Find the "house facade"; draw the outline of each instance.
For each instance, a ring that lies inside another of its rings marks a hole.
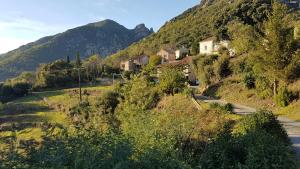
[[[134,57],[130,59],[121,61],[120,64],[120,69],[124,71],[139,71],[141,68],[149,63],[149,56],[145,55],[141,55],[141,56]]]
[[[162,63],[171,62],[176,60],[176,57],[175,50],[174,50],[170,48],[164,48],[162,49],[156,54],[162,58]]]
[[[231,56],[233,56],[235,52],[234,51],[234,50],[230,48],[230,41],[226,40],[219,41],[216,37],[212,37],[207,39],[206,39],[200,42],[199,43],[199,53],[202,55],[208,55],[219,54],[219,50],[223,47],[228,49]]]

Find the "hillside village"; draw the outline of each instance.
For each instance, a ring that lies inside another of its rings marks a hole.
[[[137,27],[143,38],[114,54],[105,58],[96,53],[86,58],[79,52],[51,62],[42,64],[33,72],[25,72],[0,84],[0,169],[159,169],[300,169],[300,14],[300,0],[282,0],[278,1],[264,0],[202,0],[200,4],[187,10],[164,24],[158,32],[152,33],[143,24]],[[107,21],[92,24],[93,29],[104,24],[117,24],[113,21]],[[116,25],[124,31],[129,31],[118,24]],[[126,35],[125,39],[132,39]]]
[[[157,77],[161,73],[160,69],[164,67],[169,67],[178,68],[182,70],[186,78],[190,83],[194,84],[199,83],[196,77],[194,70],[192,70],[191,66],[193,58],[190,54],[190,49],[183,47],[177,49],[170,47],[166,47],[161,49],[156,55],[160,57],[161,63],[157,67]],[[199,48],[198,55],[204,55],[208,56],[213,55],[218,55],[220,50],[222,49],[228,50],[230,56],[235,56],[235,51],[230,46],[230,40],[220,40],[216,37],[210,37],[199,42]],[[128,57],[131,59],[126,59],[120,62],[120,70],[131,72],[137,72],[141,71],[142,67],[144,67],[149,64],[149,56],[145,55],[140,55],[142,56]]]

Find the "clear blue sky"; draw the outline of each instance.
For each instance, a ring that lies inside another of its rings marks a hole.
[[[200,0],[0,0],[0,53],[4,53],[20,46],[21,45],[34,41],[42,37],[59,33],[71,28],[106,19],[110,19],[114,20],[128,28],[133,28],[138,24],[145,23],[148,28],[152,27],[157,30],[167,21],[200,2]]]

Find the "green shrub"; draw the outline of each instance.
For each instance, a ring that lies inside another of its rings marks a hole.
[[[259,96],[263,99],[272,97],[273,92],[272,89],[270,81],[266,78],[264,77],[258,76],[260,77],[257,77],[255,82],[256,90]]]
[[[99,97],[97,102],[96,105],[97,108],[100,109],[103,114],[113,114],[116,108],[119,103],[119,94],[114,92],[109,91],[102,94],[101,97]]]
[[[124,75],[122,76],[128,80],[130,80],[132,75],[135,73],[131,71],[124,71],[122,74]]]
[[[280,140],[269,133],[265,131],[261,131],[257,131],[248,133],[241,138],[246,152],[247,152],[245,160],[245,168],[258,169],[270,169],[268,168],[277,169],[296,169],[295,161],[295,157],[290,147]]]
[[[277,105],[281,107],[285,107],[289,105],[289,104],[292,100],[293,95],[292,94],[290,91],[288,91],[287,87],[284,87],[280,88],[280,89],[278,93],[275,97],[276,98],[274,98]]]
[[[282,141],[289,145],[290,142],[288,136],[286,132],[276,117],[272,112],[268,111],[260,111],[253,114],[247,116],[242,119],[236,126],[234,130],[234,133],[238,135],[243,135],[248,133],[251,132],[259,130],[263,130]]]
[[[189,88],[190,87],[185,87],[182,93],[186,95],[187,96],[193,96],[194,92],[193,94],[193,89]]]
[[[212,103],[211,105],[210,103],[210,108],[215,109],[221,110],[223,113],[233,113],[234,107],[231,103],[228,103],[224,105],[222,105],[218,103]]]
[[[231,71],[229,65],[229,57],[225,56],[221,56],[223,57],[219,57],[219,59],[215,62],[213,66],[214,66],[214,70],[215,74],[220,81],[221,79],[226,77],[231,74]]]
[[[201,155],[198,166],[201,169],[214,169],[218,168],[227,169],[266,169],[272,168],[273,169],[296,169],[294,155],[286,141],[287,137],[286,133],[281,133],[284,131],[280,124],[272,114],[268,112],[255,113],[257,114],[244,117],[238,125],[242,128],[242,132],[236,135],[231,134],[231,129],[227,127],[213,142],[209,144]]]
[[[254,73],[247,73],[244,75],[243,82],[246,88],[251,89],[255,88],[255,82],[256,80],[253,74]]]
[[[177,93],[185,87],[185,84],[186,80],[182,72],[181,71],[174,68],[166,68],[162,70],[162,73],[159,77],[159,83],[158,87],[161,92],[167,94],[173,94]]]

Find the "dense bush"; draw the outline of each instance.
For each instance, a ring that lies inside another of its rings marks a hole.
[[[248,169],[270,169],[268,168],[277,169],[296,169],[293,154],[290,148],[285,145],[285,144],[274,137],[270,134],[265,131],[256,130],[258,131],[253,131],[241,136],[233,136],[228,133],[222,135],[209,145],[201,156],[199,163],[199,168],[204,169],[214,169],[218,168],[227,169],[238,169],[243,168]]]
[[[215,55],[208,56],[204,55],[200,55],[193,58],[192,66],[193,70],[195,73],[200,82],[201,87],[207,87],[207,86],[215,84],[219,82],[226,77],[231,74],[232,71],[231,71],[229,63],[229,58],[226,52],[224,53],[225,52],[221,53],[221,56]]]
[[[223,105],[216,103],[212,103],[211,105],[210,103],[210,108],[215,109],[217,109],[223,112],[224,113],[233,113],[234,109],[234,106],[232,104],[228,103],[224,105]]]
[[[206,57],[206,55],[200,55],[193,58],[192,68],[200,82],[200,85],[204,87],[204,86],[208,86],[218,81],[216,77],[215,72],[213,66],[213,64],[217,61],[219,57],[217,55],[213,55],[209,57]]]
[[[182,90],[185,86],[186,79],[185,78],[182,72],[178,70],[175,68],[165,68],[161,70],[162,72],[159,76],[158,81],[159,79],[159,87],[158,85],[159,90],[163,93],[170,94],[175,95],[173,94],[177,93]]]
[[[244,83],[246,88],[248,89],[252,89],[256,87],[255,84],[256,80],[253,74],[254,73],[249,72],[251,73],[247,73],[244,75],[243,82]]]
[[[256,79],[255,83],[256,89],[257,92],[260,97],[263,98],[263,99],[272,97],[272,86],[270,82],[267,78],[260,76],[259,75]]]
[[[78,73],[73,64],[67,62],[63,60],[58,60],[52,63],[42,65],[38,68],[37,73],[37,81],[35,85],[36,88],[45,88],[60,87],[64,87],[75,83],[78,79]]]
[[[12,84],[7,83],[1,84],[0,85],[0,102],[5,102],[10,101],[17,98],[24,96],[28,94],[31,88],[31,85],[29,83],[23,82],[16,82]]]
[[[236,127],[234,131],[234,133],[239,134],[237,135],[243,134],[241,135],[251,132],[263,130],[275,137],[282,142],[289,144],[289,141],[288,136],[286,132],[273,113],[268,111],[261,111],[254,114],[250,115],[245,118],[244,117]]]
[[[293,95],[292,94],[290,91],[288,91],[287,87],[283,87],[281,88],[280,88],[278,93],[275,97],[275,101],[278,106],[285,107],[289,105],[289,104],[292,100]]]
[[[79,77],[80,72],[81,80],[83,82],[95,82],[97,78],[103,75],[109,75],[116,70],[104,65],[102,59],[97,55],[93,55],[85,60],[81,61],[79,57],[75,62],[71,62],[63,60],[57,60],[53,62],[47,64],[43,64],[37,69],[36,73],[36,77],[35,88],[45,88],[66,87],[71,86],[78,83]],[[81,63],[78,65],[76,64]]]
[[[228,169],[252,168],[257,169],[267,169],[271,168],[278,169],[296,169],[293,152],[289,146],[287,135],[279,122],[273,114],[269,112],[260,112],[244,117],[238,124],[233,134],[232,135],[229,127],[213,141],[204,151],[199,161],[199,168],[204,169],[213,169],[217,168]]]
[[[217,60],[218,61],[214,63],[214,67],[215,75],[216,73],[218,79],[220,80],[226,77],[231,74],[231,71],[229,67],[229,57],[225,55],[226,56],[222,56]]]
[[[115,92],[108,91],[108,92],[103,93],[98,99],[96,105],[97,108],[101,110],[98,110],[102,112],[105,114],[113,114],[116,108],[119,103],[119,94]]]

